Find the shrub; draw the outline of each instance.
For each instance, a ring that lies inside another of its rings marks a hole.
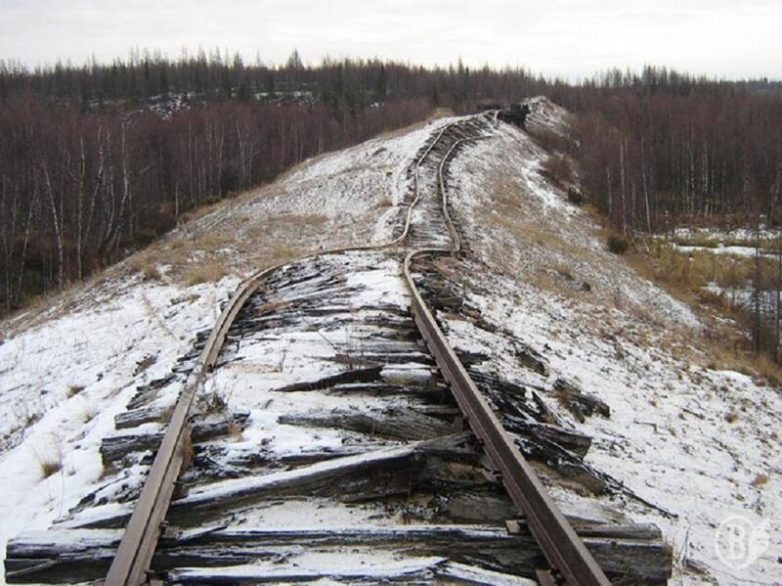
[[[574,178],[572,169],[566,156],[555,154],[548,157],[542,165],[541,174],[555,184],[563,184],[572,183]]]
[[[66,397],[70,398],[78,394],[84,390],[86,386],[80,385],[76,385],[72,384],[67,386],[66,393]]]
[[[629,241],[626,236],[617,233],[613,233],[607,237],[607,246],[609,251],[615,254],[619,255],[623,254],[628,250],[629,246]]]
[[[581,206],[584,202],[585,198],[582,192],[573,188],[569,188],[567,192],[567,198],[569,202],[577,206]]]
[[[768,483],[768,482],[770,478],[767,474],[762,473],[757,475],[755,479],[753,480],[752,485],[756,487],[760,487],[763,486]]]
[[[37,450],[33,449],[43,478],[47,478],[55,474],[61,470],[63,466],[63,454],[59,446],[46,446],[45,453],[41,453]]]
[[[704,288],[700,288],[697,293],[697,297],[700,302],[722,310],[727,310],[729,307],[729,301],[722,293]]]

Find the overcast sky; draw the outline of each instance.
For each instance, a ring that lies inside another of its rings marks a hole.
[[[379,57],[427,65],[452,63],[461,58],[466,65],[522,65],[541,73],[577,79],[611,67],[638,69],[648,63],[670,66],[694,73],[728,78],[767,77],[782,79],[782,0],[540,0],[533,2],[525,0],[224,0],[219,2],[195,0],[0,0],[0,59],[20,60],[28,66],[70,60],[80,65],[94,55],[100,60],[127,56],[131,47],[156,49],[177,58],[185,47],[192,53],[199,47],[236,51],[249,61],[259,55],[265,63],[282,63],[295,47],[306,63],[315,64],[325,57]]]

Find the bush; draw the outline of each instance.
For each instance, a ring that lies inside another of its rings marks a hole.
[[[615,254],[619,255],[623,254],[628,250],[629,246],[629,240],[623,235],[615,233],[608,236],[607,241],[607,246],[609,251]]]
[[[62,462],[53,458],[52,460],[44,460],[39,463],[41,473],[43,478],[47,478],[58,472],[62,469]]]
[[[573,188],[569,188],[567,192],[567,198],[569,202],[577,206],[581,206],[585,200],[583,193]]]

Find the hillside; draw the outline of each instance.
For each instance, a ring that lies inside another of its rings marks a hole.
[[[541,97],[528,134],[503,123],[453,158],[448,183],[450,203],[466,252],[457,259],[438,259],[427,268],[460,303],[437,314],[453,346],[471,361],[470,372],[496,374],[536,395],[554,423],[592,440],[584,461],[541,459],[534,464],[565,513],[586,519],[621,519],[658,524],[673,550],[675,579],[688,583],[733,583],[742,579],[770,585],[778,579],[782,500],[778,484],[782,463],[775,426],[782,408],[780,391],[714,363],[702,341],[707,326],[694,312],[633,271],[622,258],[608,252],[600,229],[585,211],[568,203],[565,192],[543,173],[545,135],[562,133],[567,113]],[[410,164],[432,135],[455,119],[445,118],[307,161],[270,186],[221,205],[188,224],[52,306],[2,323],[0,358],[0,544],[24,531],[45,530],[57,519],[114,514],[124,507],[113,498],[135,490],[148,464],[141,461],[119,471],[104,470],[100,450],[102,440],[118,434],[114,421],[142,386],[167,377],[193,351],[240,280],[254,271],[306,254],[342,246],[385,242],[397,236],[409,203]],[[351,400],[333,398],[326,404],[267,399],[272,384],[294,384],[313,376],[309,358],[326,354],[342,332],[320,335],[292,334],[286,345],[262,339],[254,352],[236,348],[242,362],[214,383],[228,405],[251,413],[236,447],[300,452],[344,443],[336,432],[320,432],[316,437],[295,433],[278,421],[303,409],[350,407]],[[350,302],[405,307],[408,302],[395,265],[379,257],[340,267],[363,292]],[[739,514],[764,528],[771,542],[747,569],[725,566],[714,545],[721,521]],[[566,390],[575,387],[608,406],[611,416],[583,416]],[[322,525],[366,514],[347,507],[313,514]],[[158,408],[169,408],[182,384],[174,380],[155,401]],[[296,510],[270,512],[265,521],[285,527]],[[73,508],[97,489],[102,509]],[[315,558],[302,561],[314,569],[334,562]],[[520,347],[538,366],[519,360]]]

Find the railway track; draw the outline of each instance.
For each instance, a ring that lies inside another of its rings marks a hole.
[[[410,168],[412,184],[405,221],[399,233],[387,244],[326,251],[257,273],[243,282],[207,337],[203,337],[175,382],[181,389],[164,433],[149,441],[160,443],[140,495],[129,489],[124,497],[136,507],[105,507],[97,515],[86,505],[79,517],[44,545],[34,538],[11,541],[6,565],[8,582],[49,581],[55,571],[73,581],[92,577],[110,563],[106,584],[140,584],[160,574],[170,583],[306,582],[326,578],[349,583],[399,582],[522,583],[533,577],[542,583],[609,584],[593,553],[612,575],[634,582],[626,559],[640,540],[655,540],[659,534],[648,528],[579,526],[580,535],[560,512],[447,341],[419,286],[424,274],[419,265],[439,256],[459,254],[464,248],[448,209],[447,163],[472,142],[489,137],[491,118],[475,117],[447,125],[433,135]],[[150,437],[125,436],[107,445],[103,458],[125,464]],[[144,389],[122,421],[142,425],[154,417],[155,389]],[[221,438],[241,436],[248,417],[261,421],[252,434],[275,433],[246,448],[226,446]],[[286,567],[287,561],[311,545],[325,559],[308,567]],[[306,364],[284,364],[288,356],[310,356]],[[380,557],[370,570],[354,558]],[[497,523],[517,516],[510,533]],[[372,523],[381,516],[402,519],[401,523]],[[339,561],[331,571],[318,571],[332,558]],[[387,290],[390,279],[402,273],[395,290]],[[418,557],[397,555],[418,548]],[[291,371],[292,383],[280,373]]]

